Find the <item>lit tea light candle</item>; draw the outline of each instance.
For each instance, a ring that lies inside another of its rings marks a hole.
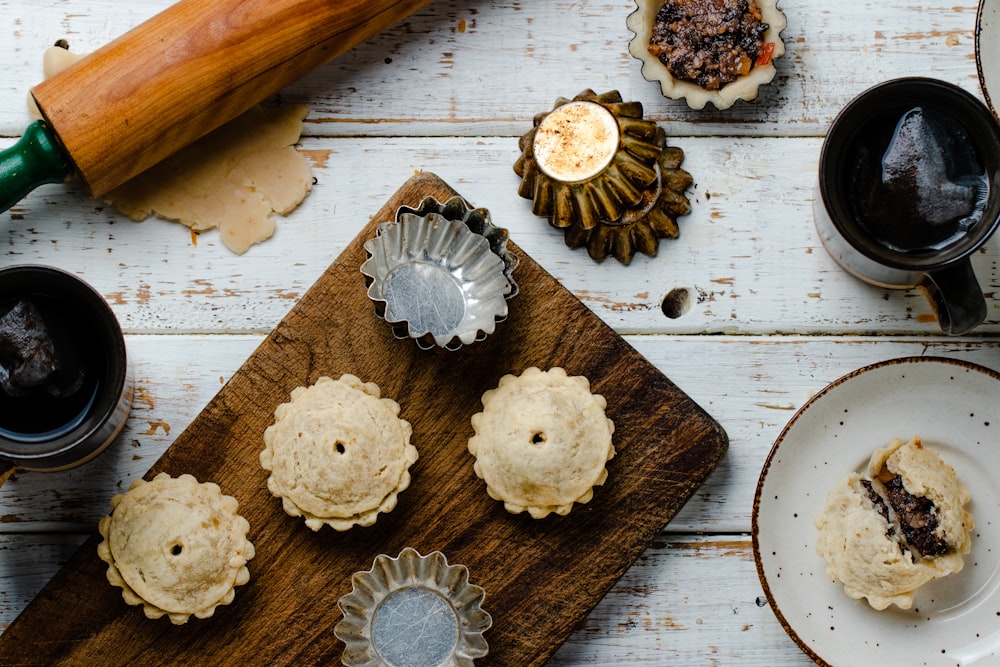
[[[607,109],[599,104],[587,101],[574,101],[557,108],[547,115],[538,126],[534,136],[533,151],[539,168],[552,179],[564,182],[577,182],[591,178],[601,173],[611,162],[619,149],[620,139],[619,125],[614,115]]]

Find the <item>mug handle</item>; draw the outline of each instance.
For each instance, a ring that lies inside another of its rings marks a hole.
[[[924,288],[935,309],[941,329],[948,334],[956,335],[965,333],[982,323],[987,317],[987,304],[972,267],[971,261],[966,258],[960,261],[938,270],[924,274],[920,287]]]

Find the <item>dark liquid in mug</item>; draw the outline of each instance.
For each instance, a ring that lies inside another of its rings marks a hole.
[[[866,234],[888,250],[905,253],[943,250],[959,241],[980,224],[989,195],[989,180],[985,168],[965,127],[944,111],[929,106],[909,106],[887,110],[864,128],[848,153],[847,201],[851,203],[858,224]]]
[[[95,323],[86,319],[72,304],[43,295],[30,295],[19,299],[0,301],[0,437],[23,442],[40,442],[53,439],[70,432],[86,420],[95,402],[106,361]]]

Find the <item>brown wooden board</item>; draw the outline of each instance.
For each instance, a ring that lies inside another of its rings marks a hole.
[[[510,300],[510,315],[487,340],[453,351],[420,349],[413,341],[394,338],[388,325],[376,317],[358,268],[365,258],[364,243],[401,205],[416,206],[425,195],[444,201],[456,193],[434,174],[422,173],[406,181],[149,471],[147,479],[161,471],[215,482],[240,502],[256,551],[249,584],[237,589],[234,604],[217,608],[214,617],[174,627],[167,619],[149,620],[105,580],[105,564],[95,555],[100,536],[95,532],[0,637],[0,664],[122,665],[127,664],[294,665],[339,664],[342,647],[332,630],[342,617],[336,601],[351,590],[351,574],[370,568],[377,554],[397,555],[407,545],[424,554],[440,549],[451,563],[468,566],[471,581],[487,590],[484,608],[494,617],[486,636],[491,653],[476,664],[507,666],[541,665],[549,657],[679,510],[723,457],[729,442],[721,426],[515,244],[508,245],[522,260],[514,275],[521,292]],[[272,423],[274,410],[295,387],[348,372],[375,383],[401,406],[401,416],[411,422],[419,454],[410,488],[400,494],[398,506],[370,528],[314,532],[282,511],[280,501],[270,495],[258,458],[264,429]],[[607,398],[607,415],[614,421],[617,455],[608,465],[609,477],[588,505],[577,505],[569,515],[538,520],[510,514],[487,496],[484,483],[475,476],[467,446],[473,414],[481,410],[480,396],[507,373],[519,373],[529,366],[560,367],[591,380],[593,390]]]

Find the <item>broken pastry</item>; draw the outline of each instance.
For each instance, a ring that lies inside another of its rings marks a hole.
[[[184,224],[196,233],[217,228],[223,243],[233,252],[241,254],[274,234],[276,226],[274,214],[287,215],[311,192],[313,177],[307,159],[295,148],[302,131],[302,122],[309,110],[306,105],[278,108],[256,106],[105,195],[106,201],[134,221],[142,221],[152,215]],[[52,76],[73,64],[81,57],[58,45],[45,50],[43,69],[46,77]],[[33,115],[39,115],[28,97]]]
[[[964,556],[971,551],[974,520],[965,507],[970,501],[970,492],[959,482],[954,469],[915,438],[907,442],[897,439],[872,454],[865,475],[850,474],[828,494],[825,508],[815,521],[818,529],[817,551],[826,560],[829,579],[843,584],[845,592],[854,599],[866,598],[873,609],[882,610],[893,604],[902,609],[911,608],[917,588],[931,581],[963,570]]]

